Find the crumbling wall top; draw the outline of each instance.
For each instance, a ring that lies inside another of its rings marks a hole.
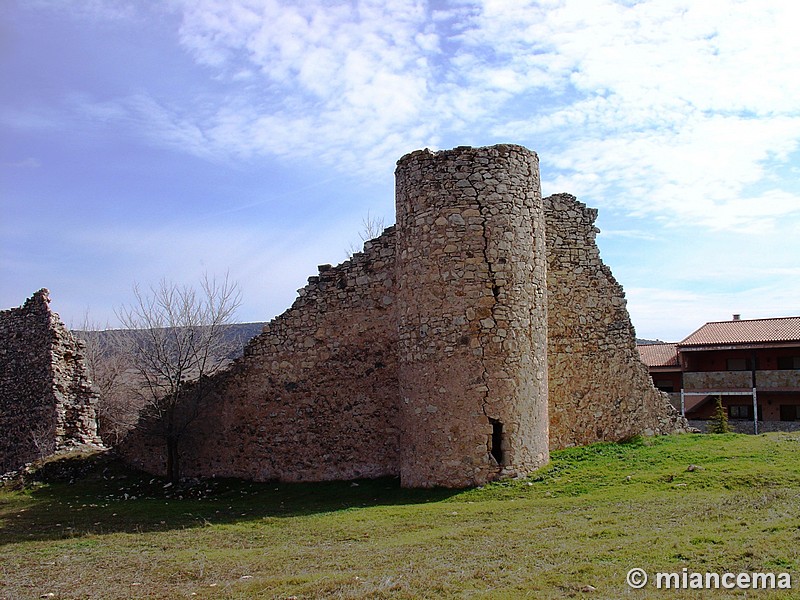
[[[67,329],[56,314],[51,312],[49,291],[43,288],[31,296],[22,306],[0,312],[0,471],[14,469],[31,460],[80,444],[100,445],[94,405],[98,397],[92,388],[81,352],[81,345]]]

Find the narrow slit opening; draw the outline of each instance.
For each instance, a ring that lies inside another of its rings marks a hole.
[[[492,426],[492,431],[490,449],[490,453],[499,465],[504,466],[504,457],[502,439],[503,426],[501,422],[494,419],[489,419]]]

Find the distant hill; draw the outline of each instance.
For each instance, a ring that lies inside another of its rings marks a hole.
[[[262,333],[263,327],[268,323],[264,322],[254,322],[252,323],[244,323],[232,324],[226,327],[226,336],[228,335],[232,338],[236,338],[241,342],[242,347],[254,337]]]
[[[227,325],[224,330],[226,340],[232,342],[232,346],[237,349],[232,356],[227,357],[232,359],[241,356],[244,347],[252,338],[261,333],[266,322],[255,322],[251,323],[239,323]],[[116,329],[112,330],[88,331],[74,330],[73,332],[78,338],[86,340],[96,336],[99,343],[99,348],[109,349],[113,347],[113,336],[124,335],[131,330]]]
[[[662,344],[667,343],[660,340],[653,340],[640,338],[636,338],[636,344],[639,345],[647,345]]]

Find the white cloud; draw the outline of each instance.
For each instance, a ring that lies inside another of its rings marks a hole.
[[[688,221],[697,226],[714,229],[762,229],[772,227],[780,217],[800,215],[800,196],[792,189],[779,189],[783,183],[770,177],[770,167],[785,160],[797,147],[800,136],[800,116],[763,121],[735,116],[693,116],[679,131],[629,131],[610,138],[589,137],[570,140],[562,152],[544,158],[562,172],[551,183],[557,189],[569,189],[585,199],[589,197],[605,206],[624,209],[636,216],[671,215],[681,225]],[[769,187],[755,194],[750,188],[758,184]]]
[[[766,231],[784,217],[797,218],[800,189],[774,172],[794,158],[800,143],[800,37],[793,31],[800,16],[800,4],[774,0],[647,0],[629,3],[610,0],[552,0],[540,1],[464,0],[436,8],[420,0],[379,1],[175,0],[169,6],[180,15],[179,43],[211,78],[207,96],[180,105],[147,92],[106,102],[82,101],[85,118],[125,123],[153,142],[215,160],[310,157],[361,175],[389,168],[399,156],[417,147],[514,141],[539,151],[550,185],[575,193],[596,206],[618,208],[640,217],[691,222],[699,227]],[[124,14],[131,3],[93,0],[85,10]]]
[[[4,167],[27,169],[35,169],[41,167],[41,163],[37,158],[29,157],[24,159],[13,161],[9,161],[1,163],[0,164]]]
[[[27,0],[26,8],[41,8],[58,11],[72,18],[87,19],[98,21],[107,21],[128,20],[136,17],[138,8],[137,3],[126,0],[82,0],[78,2],[71,2],[64,0]]]
[[[634,229],[602,229],[601,234],[603,239],[616,238],[624,238],[638,240],[653,241],[657,239],[657,236],[652,232]]]
[[[468,40],[476,50],[491,48],[507,57],[506,69],[526,72],[525,57],[533,52],[543,56],[560,98],[523,118],[494,126],[496,135],[547,140],[552,152],[541,157],[561,172],[552,180],[557,189],[571,190],[599,205],[626,208],[634,215],[670,215],[703,227],[761,230],[774,226],[780,216],[797,215],[800,205],[798,193],[773,182],[775,188],[754,196],[748,187],[766,180],[770,168],[787,161],[800,142],[800,112],[795,99],[800,96],[800,64],[793,57],[800,55],[800,39],[790,31],[800,8],[781,2],[720,1],[700,2],[649,1],[627,6],[609,1],[567,1],[549,3],[542,9],[506,10],[503,3],[486,1]]]
[[[238,96],[220,106],[210,121],[210,137],[218,146],[248,157],[267,154],[340,154],[347,169],[359,164],[358,155],[411,129],[424,136],[419,123],[428,98],[428,86],[432,79],[426,55],[436,49],[436,36],[426,28],[422,3],[410,1],[392,4],[391,9],[380,2],[341,3],[217,2],[185,2],[180,37],[182,44],[201,62],[218,70],[222,76],[235,80],[247,71],[246,88],[238,88]],[[419,141],[403,135],[406,147]]]
[[[103,136],[144,139],[149,143],[217,162],[266,164],[274,157],[324,163],[347,177],[390,179],[395,159],[415,148],[517,142],[540,152],[545,192],[568,191],[613,217],[599,241],[619,251],[609,263],[629,290],[630,309],[640,334],[678,339],[704,322],[738,312],[748,317],[798,313],[799,277],[792,261],[799,251],[800,189],[797,164],[800,153],[800,37],[796,34],[800,5],[782,0],[519,0],[383,1],[372,0],[173,0],[159,5],[120,0],[31,0],[24,8],[55,9],[86,21],[86,30],[150,26],[150,19],[169,13],[158,28],[158,44],[174,24],[175,56],[153,88],[145,80],[111,98],[98,73],[98,88],[69,90],[58,107],[34,102],[0,109],[0,123],[16,136],[28,129],[35,137],[100,131]],[[252,318],[262,318],[286,308],[317,262],[333,261],[349,238],[333,228],[321,236],[311,233],[314,223],[297,224],[310,216],[301,214],[284,229],[254,234],[245,229],[189,226],[173,231],[116,231],[67,241],[75,248],[107,248],[116,255],[113,270],[102,277],[79,266],[52,286],[77,286],[84,297],[102,297],[131,284],[122,264],[134,264],[141,280],[195,276],[202,270],[222,271],[235,264],[234,277],[248,283]],[[2,166],[36,167],[35,159],[16,160],[29,154],[55,165],[57,158],[29,149]],[[15,272],[27,282],[35,280],[27,263]]]

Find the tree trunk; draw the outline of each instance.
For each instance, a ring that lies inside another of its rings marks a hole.
[[[171,483],[178,483],[180,479],[178,444],[178,438],[173,436],[167,436],[167,475]]]

